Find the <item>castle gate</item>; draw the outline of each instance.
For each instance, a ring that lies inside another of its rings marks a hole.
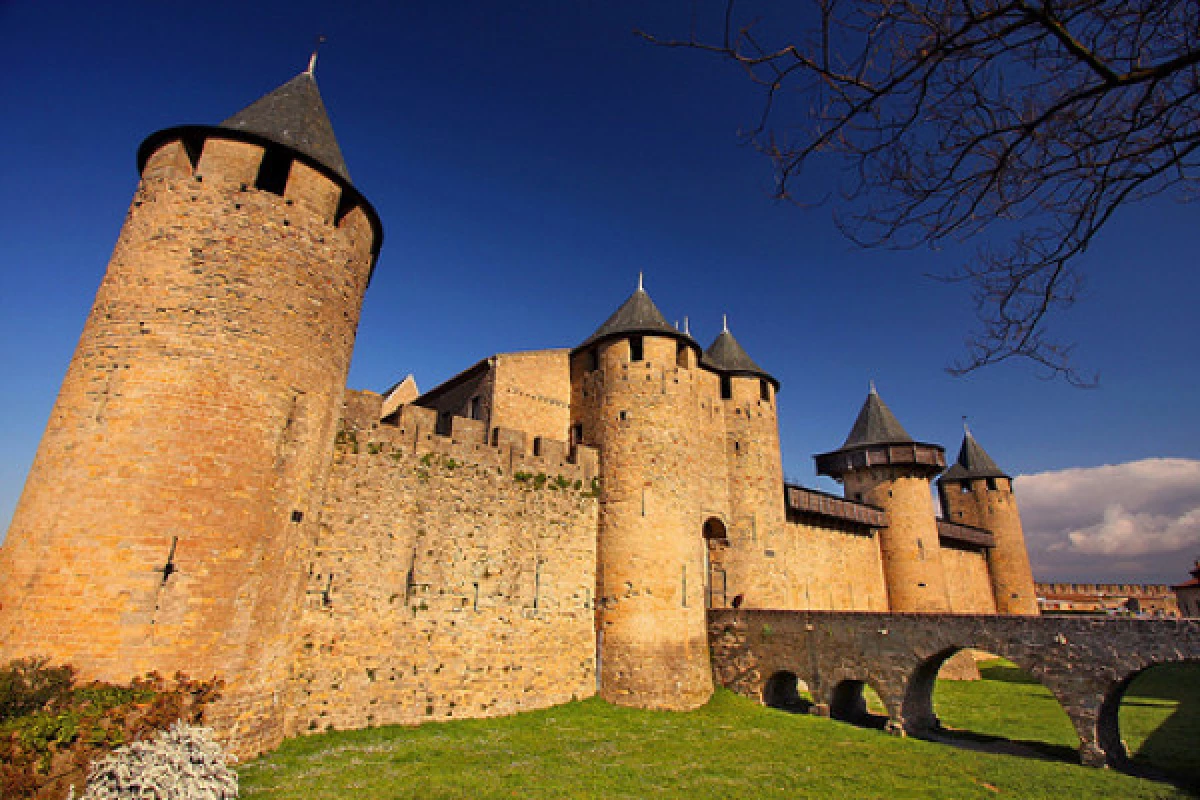
[[[1094,766],[1121,766],[1128,758],[1118,730],[1118,710],[1125,688],[1138,673],[1159,664],[1200,659],[1200,621],[895,613],[745,610],[711,610],[708,616],[715,682],[764,703],[773,675],[791,673],[807,683],[813,696],[815,712],[827,714],[846,705],[846,687],[872,686],[886,707],[891,731],[920,734],[937,726],[932,700],[935,679],[942,663],[960,649],[975,648],[1000,655],[1028,672],[1052,693],[1068,715],[1080,739],[1080,762]]]

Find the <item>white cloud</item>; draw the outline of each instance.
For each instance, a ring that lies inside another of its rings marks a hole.
[[[1015,487],[1035,575],[1040,580],[1152,582],[1174,583],[1184,580],[1194,557],[1200,556],[1200,459],[1157,458],[1112,465],[1054,471],[1016,477]]]

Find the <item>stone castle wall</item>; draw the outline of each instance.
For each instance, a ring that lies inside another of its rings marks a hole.
[[[942,545],[940,553],[949,603],[949,611],[956,613],[995,614],[996,610],[991,576],[986,553],[974,548]]]
[[[886,510],[889,524],[880,530],[878,535],[884,573],[888,589],[889,607],[891,611],[945,612],[951,610],[946,585],[946,572],[941,560],[941,551],[934,513],[929,480],[902,466],[879,466],[868,469],[852,471],[845,476],[846,497],[861,497],[862,501]]]
[[[884,611],[888,609],[888,599],[877,535],[794,519],[789,521],[778,536],[761,544],[760,553],[763,573],[769,569],[783,594],[784,605],[774,607],[794,609]],[[757,604],[748,607],[764,607]]]
[[[510,443],[497,448],[486,444],[483,422],[455,418],[453,437],[434,435],[435,411],[403,406],[396,426],[376,426],[379,396],[351,392],[319,526],[308,552],[306,600],[293,638],[297,644],[287,723],[288,733],[507,714],[556,704],[595,694],[594,601],[597,507],[592,481],[596,471],[595,452],[580,447],[572,463],[562,442],[543,442],[544,457],[534,457]]]
[[[217,136],[202,140],[165,139],[151,154],[77,347],[0,555],[0,660],[38,654],[75,665],[82,677],[123,681],[150,670],[204,677],[221,674],[227,683],[216,720],[242,753],[274,746],[282,733],[282,710],[273,691],[287,672],[285,633],[301,588],[293,546],[310,528],[328,464],[363,296],[373,262],[373,232],[363,209],[341,205],[339,184],[297,160],[277,191],[256,188],[263,147]]]
[[[939,493],[946,519],[990,530],[996,543],[987,553],[994,598],[993,606],[999,613],[1033,615],[1038,613],[1037,598],[1020,516],[1010,480],[1005,478],[939,482]]]
[[[490,426],[524,430],[531,437],[566,441],[569,437],[571,388],[568,349],[558,349],[498,354],[495,358],[495,376],[492,384],[491,413]]]
[[[705,703],[712,691],[705,620],[707,574],[703,528],[709,518],[729,519],[724,430],[718,375],[698,368],[691,348],[668,337],[646,335],[641,360],[633,360],[628,338],[612,339],[595,346],[595,362],[589,352],[576,353],[572,362],[572,422],[580,427],[583,441],[598,446],[601,455],[602,497],[598,549],[598,618],[602,657],[602,696],[616,704],[671,709],[689,709]]]

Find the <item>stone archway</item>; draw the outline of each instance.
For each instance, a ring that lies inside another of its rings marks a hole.
[[[806,692],[808,686],[802,682],[794,672],[781,670],[773,674],[765,683],[762,694],[762,702],[769,707],[794,713],[806,713],[812,708],[813,703],[801,695],[801,685]]]
[[[704,522],[702,530],[705,543],[705,600],[707,609],[717,609],[729,607],[731,600],[725,563],[725,558],[729,545],[726,525],[719,517],[711,516]]]
[[[888,713],[880,714],[872,713],[869,709],[864,689],[869,685],[865,680],[847,679],[835,685],[830,695],[829,715],[832,719],[848,723],[860,727],[881,730],[888,728],[890,718]],[[872,686],[872,691],[878,692]]]
[[[1156,669],[1189,665],[1200,668],[1200,659],[1188,658],[1180,658],[1147,663],[1112,684],[1101,703],[1096,719],[1096,745],[1103,754],[1108,766],[1124,769],[1133,768],[1133,759],[1126,746],[1126,738],[1121,730],[1120,715],[1121,704],[1130,688],[1138,678]],[[1200,709],[1182,710],[1194,714],[1200,714]]]
[[[965,749],[1069,762],[1077,762],[1084,739],[1079,734],[1077,717],[1072,715],[1073,708],[1067,706],[1044,675],[1039,678],[1035,671],[1006,657],[1010,665],[992,668],[1005,676],[992,679],[1009,683],[1014,698],[1031,693],[1041,699],[1043,691],[1061,714],[1060,722],[1062,736],[1074,735],[1069,744],[1050,733],[1044,738],[1036,734],[1030,738],[1023,732],[1027,723],[1018,716],[1006,715],[1002,708],[994,708],[988,722],[981,723],[978,717],[973,718],[967,700],[973,687],[977,692],[980,685],[956,683],[946,686],[945,692],[958,688],[958,713],[968,715],[966,724],[955,718],[945,721],[936,712],[936,688],[941,667],[956,654],[972,648],[953,646],[941,650],[923,660],[913,669],[905,686],[902,713],[905,731],[918,738]],[[1042,724],[1055,725],[1053,721],[1042,718]]]

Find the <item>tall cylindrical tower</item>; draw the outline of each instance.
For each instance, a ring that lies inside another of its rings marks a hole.
[[[377,215],[350,181],[311,72],[303,73],[218,126],[179,127],[151,135],[139,149],[140,182],[58,397],[0,555],[0,659],[39,654],[75,665],[84,676],[121,681],[149,670],[226,678],[226,719],[218,723],[243,752],[268,745],[279,736],[281,710],[272,695],[285,677],[289,652],[283,634],[302,587],[294,553],[313,534],[362,301],[382,237]]]
[[[929,481],[945,467],[944,449],[937,445],[913,441],[883,401],[873,386],[846,441],[839,450],[816,456],[817,473],[832,477],[842,483],[847,498],[881,507],[887,512],[888,524],[879,531],[880,551],[891,611],[903,612],[948,612],[950,606],[940,554],[940,544]]]
[[[601,485],[597,578],[597,627],[602,697],[616,704],[663,709],[689,709],[703,704],[712,693],[712,684],[706,628],[704,523],[708,517],[727,515],[724,475],[723,426],[717,374],[699,368],[700,351],[694,340],[667,324],[641,287],[594,334],[572,353],[572,421],[576,439],[599,448]]]
[[[1035,615],[1039,613],[1033,577],[1011,479],[980,446],[968,429],[965,433],[956,464],[946,471],[937,482],[945,519],[986,529],[992,532],[996,543],[987,551],[988,565],[997,611],[1003,614]]]
[[[729,530],[725,536],[708,536],[710,605],[723,608],[734,603],[747,608],[798,608],[797,584],[784,569],[763,570],[763,551],[783,532],[785,521],[783,477],[776,402],[779,382],[754,362],[726,326],[704,354],[704,365],[718,373],[726,434],[725,451],[728,476],[730,511]]]

